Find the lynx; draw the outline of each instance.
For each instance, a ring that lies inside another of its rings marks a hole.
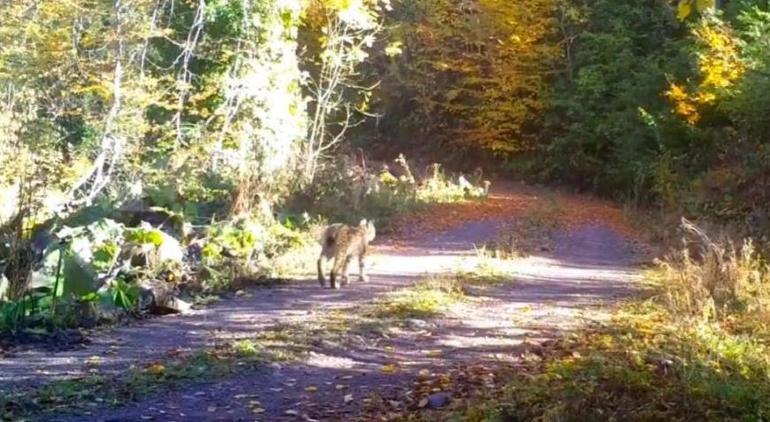
[[[360,282],[368,282],[368,277],[365,272],[365,261],[369,243],[375,238],[375,227],[372,221],[362,219],[358,226],[354,227],[339,223],[328,226],[324,231],[320,239],[322,250],[317,262],[319,282],[323,288],[326,282],[323,267],[324,261],[334,259],[330,275],[330,287],[336,289],[340,287],[337,283],[337,277],[340,276],[340,285],[347,285],[349,281],[348,269],[350,262],[354,256],[358,257]]]

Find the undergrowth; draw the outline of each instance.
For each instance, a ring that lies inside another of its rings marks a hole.
[[[396,291],[377,301],[371,313],[375,318],[393,318],[397,319],[434,317],[447,311],[454,305],[463,300],[465,295],[462,279],[449,276],[438,276],[419,281],[410,287]]]
[[[469,407],[461,413],[475,416],[466,420],[533,420],[556,421],[615,420],[766,420],[770,415],[770,357],[766,344],[759,340],[732,333],[712,324],[682,325],[672,314],[658,304],[644,303],[624,307],[608,325],[581,330],[548,347],[542,359],[526,363],[508,384],[497,400]]]
[[[522,361],[505,388],[490,391],[481,398],[445,415],[447,420],[490,421],[688,420],[739,421],[769,420],[770,415],[770,336],[768,315],[770,271],[749,240],[738,247],[726,240],[714,240],[697,227],[684,220],[683,227],[689,236],[684,248],[663,258],[647,274],[657,292],[652,298],[634,300],[619,307],[609,322],[581,329],[543,347],[538,354]],[[426,420],[437,416],[427,413]]]
[[[363,216],[378,223],[378,230],[387,231],[388,225],[395,217],[417,212],[432,204],[457,202],[487,197],[489,186],[489,181],[475,180],[470,181],[462,175],[455,177],[446,174],[439,164],[433,164],[424,176],[416,175],[404,155],[400,156],[394,160],[395,165],[383,164],[381,169],[373,169],[357,164],[348,157],[341,157],[334,163],[323,168],[317,182],[306,192],[290,202],[289,208],[298,212],[310,211],[335,222],[357,223]]]

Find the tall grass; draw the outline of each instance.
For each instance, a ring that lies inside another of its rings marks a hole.
[[[714,240],[700,228],[683,218],[682,228],[686,234],[683,248],[661,260],[657,260],[657,267],[652,273],[652,277],[662,288],[664,303],[671,312],[677,315],[709,321],[723,321],[728,318],[734,319],[746,316],[765,323],[770,322],[770,267],[759,253],[751,239],[746,239],[738,247],[724,236],[720,236],[719,240]]]

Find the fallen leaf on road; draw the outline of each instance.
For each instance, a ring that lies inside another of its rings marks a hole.
[[[307,392],[314,392],[318,391],[318,388],[315,386],[309,386],[304,389]]]
[[[344,396],[344,402],[347,404],[353,401],[353,394],[348,394]]]
[[[381,372],[390,374],[391,373],[395,373],[396,371],[396,366],[393,364],[389,364],[381,367]]]
[[[162,375],[165,371],[165,367],[163,364],[159,363],[154,363],[147,368],[147,372],[153,375]]]
[[[86,365],[93,366],[97,366],[101,364],[102,362],[102,358],[98,356],[91,356],[85,360]]]

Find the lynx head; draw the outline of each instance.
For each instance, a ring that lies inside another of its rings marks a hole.
[[[359,224],[359,228],[364,232],[367,243],[373,241],[375,237],[376,233],[375,227],[374,225],[374,221],[369,221],[366,219],[362,219]]]

